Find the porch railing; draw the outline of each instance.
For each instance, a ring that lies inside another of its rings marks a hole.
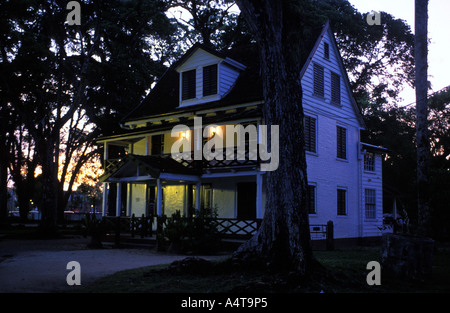
[[[223,168],[230,167],[242,167],[257,166],[261,162],[258,156],[258,152],[248,148],[250,147],[246,144],[243,148],[238,147],[234,147],[230,150],[225,147],[222,148],[222,161],[217,157],[209,161],[202,157],[202,160],[195,160],[194,155],[194,151],[186,152],[181,152],[175,155],[169,154],[164,154],[160,157],[173,158],[180,163],[188,168],[201,169]]]
[[[118,164],[121,160],[122,159],[108,159],[104,161],[104,165],[105,173],[109,171],[112,168]]]
[[[133,238],[139,235],[141,238],[152,237],[156,232],[158,227],[166,227],[168,221],[170,217],[164,219],[163,223],[159,220],[157,216],[147,216],[136,217],[134,214],[130,217],[103,217],[107,220],[108,229],[114,234],[116,243],[119,243],[121,234],[127,233]],[[212,219],[216,224],[217,230],[222,238],[231,239],[248,239],[255,234],[261,225],[262,219],[251,219],[219,218]],[[316,240],[325,241],[326,250],[334,250],[334,226],[332,220],[326,224],[310,224],[310,232],[312,240]]]

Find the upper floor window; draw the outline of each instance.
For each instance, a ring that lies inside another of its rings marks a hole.
[[[324,58],[328,60],[329,60],[329,44],[326,42],[324,42]]]
[[[340,79],[340,75],[337,74],[333,72],[331,72],[331,99],[332,103],[339,104],[341,103]]]
[[[151,141],[151,154],[154,155],[160,155],[164,153],[164,136],[163,134],[161,135],[153,135]]]
[[[336,139],[337,141],[337,158],[343,159],[347,159],[346,154],[346,129],[343,127],[339,126],[338,125],[336,129],[337,133]]]
[[[367,171],[371,171],[371,172],[375,171],[375,159],[374,154],[370,152],[366,152],[364,155],[364,170]]]
[[[207,66],[203,68],[203,96],[205,96],[217,94],[217,64]]]
[[[182,100],[186,100],[195,98],[196,96],[196,70],[194,69],[192,70],[186,71],[182,73]]]
[[[304,130],[305,146],[305,150],[308,151],[316,153],[316,119],[312,117],[308,116],[305,115],[304,122]]]
[[[314,95],[322,97],[324,97],[324,67],[321,66],[315,63],[314,64]]]

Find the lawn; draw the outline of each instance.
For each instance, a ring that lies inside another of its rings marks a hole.
[[[401,292],[408,293],[450,293],[450,250],[438,250],[434,257],[433,274],[429,281],[421,283],[387,277],[381,275],[381,286],[369,286],[366,282],[366,277],[369,272],[366,268],[368,261],[379,261],[379,248],[373,247],[360,247],[358,248],[332,251],[315,251],[314,255],[323,267],[307,279],[301,279],[290,273],[281,274],[251,269],[238,269],[226,260],[211,264],[207,263],[181,269],[176,266],[164,265],[123,271],[101,279],[77,291],[85,293],[189,293],[222,293],[227,292],[238,293],[242,292],[247,293],[285,293],[300,292],[317,293],[321,292],[330,293],[397,293]]]

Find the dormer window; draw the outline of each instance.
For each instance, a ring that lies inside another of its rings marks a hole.
[[[179,74],[179,106],[184,107],[212,102],[221,100],[233,87],[241,72],[245,70],[246,66],[217,52],[211,51],[210,49],[199,44],[197,44],[187,52],[175,69]]]
[[[186,100],[196,98],[196,70],[194,69],[192,70],[186,71],[182,73],[182,100]]]
[[[217,94],[217,83],[218,79],[217,68],[217,64],[213,64],[213,65],[203,67],[203,96],[206,96],[213,95]]]

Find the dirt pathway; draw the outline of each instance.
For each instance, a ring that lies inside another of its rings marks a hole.
[[[114,249],[110,248],[100,249],[86,249],[86,238],[76,237],[71,239],[49,240],[0,240],[0,293],[62,292],[74,290],[80,286],[69,286],[65,280],[70,271],[66,269],[68,261],[78,261],[81,268],[81,286],[89,284],[98,278],[112,274],[118,271],[146,266],[170,263],[186,257],[185,255],[178,255],[156,252],[152,249]],[[203,258],[208,259],[220,258],[213,256]]]

